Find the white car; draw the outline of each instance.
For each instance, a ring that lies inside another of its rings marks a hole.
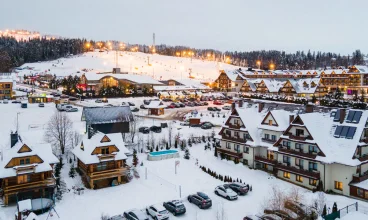
[[[153,219],[158,220],[168,220],[169,218],[169,213],[162,205],[158,204],[147,207],[146,210],[147,214],[151,216]]]
[[[190,125],[189,121],[184,121],[179,124],[182,126],[189,126]]]
[[[214,192],[215,192],[216,195],[221,196],[229,200],[236,200],[238,198],[237,193],[232,190],[233,189],[222,187],[224,186],[220,186],[216,187]]]
[[[130,210],[123,213],[124,217],[128,220],[149,220],[148,216],[143,212],[141,210],[133,209],[134,210]]]

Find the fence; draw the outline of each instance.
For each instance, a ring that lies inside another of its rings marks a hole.
[[[359,207],[358,202],[356,202],[341,209],[336,212],[329,214],[323,217],[326,220],[335,220],[335,219],[344,217],[346,215],[351,212],[355,212],[358,211],[362,213],[368,214],[368,208],[364,206],[360,206]]]

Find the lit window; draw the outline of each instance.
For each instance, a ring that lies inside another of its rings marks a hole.
[[[310,185],[315,186],[317,185],[317,180],[314,179],[310,179],[309,182]]]
[[[297,182],[301,182],[302,184],[303,180],[303,177],[298,175],[296,175],[296,180]]]
[[[286,172],[284,172],[283,175],[284,178],[288,178],[289,180],[290,176],[290,173]]]
[[[359,197],[363,197],[364,195],[364,190],[358,188],[357,190],[357,194]]]
[[[270,120],[268,121],[268,125],[272,126],[273,122],[274,121]]]
[[[340,190],[342,191],[343,189],[343,183],[338,181],[335,181],[335,189]]]

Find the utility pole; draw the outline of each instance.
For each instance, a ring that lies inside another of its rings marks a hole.
[[[152,53],[155,53],[155,33],[153,33],[153,42],[152,49]]]

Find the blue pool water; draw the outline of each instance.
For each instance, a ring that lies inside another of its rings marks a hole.
[[[157,156],[169,154],[173,154],[179,152],[176,150],[164,150],[166,151],[152,152],[149,154],[152,156]]]

